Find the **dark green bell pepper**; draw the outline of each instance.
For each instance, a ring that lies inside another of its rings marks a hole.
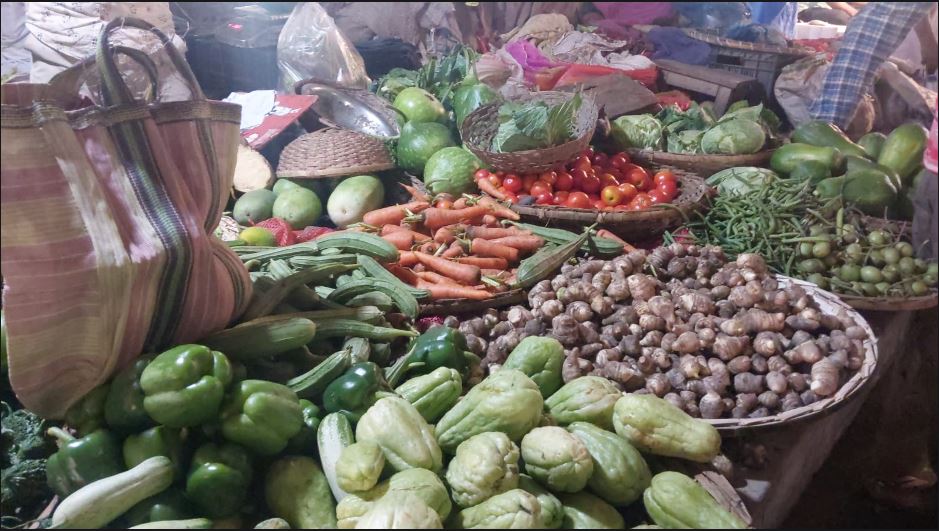
[[[199,513],[214,519],[230,516],[238,512],[244,502],[253,474],[251,458],[245,449],[235,444],[227,443],[220,445],[209,443],[202,446],[194,453],[190,470],[186,483],[186,496],[199,509]]]
[[[131,433],[145,429],[154,423],[144,408],[144,394],[140,384],[140,378],[145,368],[152,361],[153,355],[140,358],[114,376],[106,398],[104,410],[105,419],[110,429],[120,432]]]
[[[468,351],[465,337],[456,329],[441,325],[437,325],[432,327],[415,339],[408,353],[385,371],[385,379],[391,387],[396,387],[406,373],[412,372],[416,374],[427,374],[440,367],[447,367],[457,370],[461,375],[465,375],[467,370],[467,358],[465,352]]]
[[[137,434],[128,436],[123,443],[123,457],[125,466],[129,469],[149,458],[160,455],[169,458],[177,468],[176,478],[181,477],[184,471],[184,461],[183,457],[184,443],[184,436],[181,429],[162,426],[156,426]]]
[[[148,523],[188,519],[194,516],[191,504],[183,492],[175,487],[171,488],[140,502],[125,513],[122,519],[125,526],[129,527]]]
[[[218,414],[225,390],[232,380],[232,370],[228,359],[221,353],[200,345],[188,344],[175,347],[160,354],[143,370],[140,383],[145,395],[144,408],[151,417],[159,423],[172,427],[195,426],[214,419]]]
[[[60,497],[65,497],[82,487],[97,480],[112,476],[124,471],[119,443],[112,433],[105,430],[99,430],[77,439],[60,428],[53,427],[46,432],[56,439],[59,446],[59,450],[48,458],[46,469],[48,486]]]
[[[76,430],[81,437],[105,427],[105,404],[110,385],[106,383],[92,390],[76,403],[69,408],[65,415],[64,420],[67,426]]]
[[[288,453],[298,455],[312,455],[316,453],[317,449],[317,441],[316,437],[318,428],[322,419],[323,413],[318,406],[308,400],[302,399],[299,401],[302,412],[303,420],[303,425],[298,433],[290,439],[286,449]]]
[[[286,386],[272,382],[260,380],[245,380],[236,385],[227,400],[221,411],[221,428],[223,436],[230,441],[238,443],[262,455],[273,455],[281,451],[286,447],[288,440],[299,432],[303,423],[303,414],[297,395]]]
[[[344,413],[352,422],[357,422],[362,415],[376,400],[376,393],[386,387],[383,376],[382,369],[372,362],[364,362],[353,365],[341,376],[330,383],[323,392],[323,403],[326,413]]]

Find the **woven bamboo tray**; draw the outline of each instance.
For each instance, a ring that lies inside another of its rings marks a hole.
[[[556,206],[528,206],[512,205],[512,209],[519,213],[523,220],[543,225],[559,226],[580,233],[584,227],[595,223],[628,241],[641,241],[656,237],[669,230],[679,226],[696,210],[705,208],[704,201],[709,188],[703,179],[697,175],[681,169],[660,165],[656,170],[665,168],[673,170],[678,179],[680,193],[670,205],[662,205],[639,211],[607,212],[590,209],[578,209]]]
[[[866,230],[886,230],[898,234],[906,240],[912,239],[912,221],[896,220],[866,215],[860,215],[858,220]]]
[[[518,289],[496,295],[489,299],[483,300],[457,299],[441,299],[420,307],[420,315],[425,316],[441,315],[443,316],[479,312],[491,308],[498,308],[522,303],[527,301],[527,294],[525,290]]]
[[[847,304],[857,310],[894,312],[905,311],[912,311],[928,309],[939,305],[939,294],[935,290],[931,294],[923,296],[913,297],[866,297],[844,294],[837,295]]]
[[[390,152],[384,142],[378,138],[353,131],[327,128],[303,135],[286,146],[281,154],[276,174],[278,178],[305,178],[310,179],[348,176],[393,169],[394,165]]]
[[[744,50],[795,56],[805,56],[815,54],[814,50],[808,48],[797,46],[783,47],[759,43],[755,43],[725,38],[717,35],[693,29],[684,29],[685,34],[693,38],[711,44]]]
[[[758,430],[768,430],[792,427],[793,424],[820,418],[835,411],[857,395],[869,380],[876,368],[878,360],[878,350],[876,336],[865,318],[836,295],[821,289],[811,283],[783,276],[777,275],[781,286],[798,285],[811,295],[821,311],[830,314],[847,313],[867,332],[868,337],[864,342],[865,354],[862,366],[835,394],[812,404],[767,417],[735,419],[703,419],[714,426],[723,436],[735,436]]]
[[[576,115],[574,134],[575,139],[560,145],[548,148],[507,153],[497,153],[490,151],[491,142],[499,127],[498,112],[501,102],[484,105],[474,111],[464,120],[461,130],[461,135],[464,145],[481,160],[495,170],[512,171],[522,173],[550,170],[566,163],[585,149],[593,135],[598,115],[598,108],[591,97],[581,93],[582,103]],[[567,92],[546,91],[530,93],[513,101],[543,101],[551,106],[570,100],[575,95]]]
[[[680,154],[646,149],[628,148],[626,152],[634,162],[644,165],[667,165],[695,173],[706,179],[715,173],[728,168],[748,166],[765,166],[772,156],[774,149],[764,150],[753,154],[739,155]]]

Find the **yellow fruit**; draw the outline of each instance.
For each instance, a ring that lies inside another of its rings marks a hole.
[[[239,238],[251,246],[276,246],[275,237],[273,233],[267,229],[260,227],[250,227],[245,229],[240,233]]]

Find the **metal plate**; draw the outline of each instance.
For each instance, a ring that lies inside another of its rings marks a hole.
[[[327,85],[301,81],[299,93],[318,96],[317,102],[313,105],[313,109],[323,121],[334,127],[355,131],[374,136],[389,138],[397,137],[400,133],[396,117],[396,111],[382,99],[366,91],[350,90],[341,89]]]

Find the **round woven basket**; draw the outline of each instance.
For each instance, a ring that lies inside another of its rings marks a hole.
[[[696,173],[705,179],[722,170],[735,167],[754,166],[765,166],[772,156],[774,150],[764,150],[753,154],[737,155],[679,154],[645,149],[629,148],[625,151],[634,162],[645,165],[657,164],[670,166]]]
[[[693,38],[710,44],[745,50],[795,56],[805,56],[817,53],[813,49],[797,46],[783,47],[759,43],[748,42],[725,38],[711,33],[693,29],[684,29],[685,34]]]
[[[339,177],[392,169],[394,165],[390,152],[385,144],[381,139],[353,131],[327,128],[303,135],[286,146],[281,154],[276,174],[280,178],[318,178]]]
[[[724,436],[733,436],[756,430],[768,430],[789,427],[795,423],[820,418],[835,411],[860,394],[861,389],[867,384],[875,370],[878,360],[877,337],[864,317],[834,294],[820,289],[813,284],[777,274],[780,286],[797,285],[806,290],[822,312],[829,314],[848,314],[867,332],[868,338],[864,340],[865,354],[861,368],[832,396],[818,401],[812,404],[774,415],[760,418],[724,419],[704,419],[718,430]]]
[[[912,239],[912,222],[908,221],[887,219],[882,217],[878,217],[867,215],[863,215],[859,217],[859,221],[866,230],[885,230],[900,235],[906,240]]]
[[[481,106],[465,118],[461,129],[461,135],[465,146],[481,160],[495,170],[513,171],[522,173],[548,170],[563,165],[586,148],[593,135],[598,115],[598,109],[595,102],[589,96],[581,94],[582,103],[577,113],[574,126],[575,139],[560,145],[548,148],[504,153],[490,152],[492,140],[499,127],[498,111],[501,103],[493,103]],[[573,93],[546,91],[530,93],[514,101],[542,101],[550,105],[560,104],[573,97]]]
[[[522,303],[528,300],[526,290],[517,289],[496,295],[489,299],[483,300],[459,299],[443,299],[434,301],[430,304],[420,305],[420,315],[427,316],[440,315],[444,316],[449,315],[471,313],[483,311],[489,308],[498,308]]]
[[[656,170],[666,168],[672,170],[677,177],[680,192],[670,205],[660,205],[640,211],[605,212],[592,209],[578,209],[556,206],[528,206],[512,205],[512,209],[519,213],[523,220],[539,224],[555,226],[581,232],[583,227],[596,223],[600,226],[629,241],[643,241],[657,236],[684,223],[696,210],[705,208],[705,201],[709,187],[702,178],[695,174],[681,169],[665,166],[657,166]]]
[[[866,297],[844,294],[839,294],[839,297],[848,305],[857,310],[894,312],[905,311],[912,311],[928,309],[939,305],[939,294],[934,290],[931,294],[923,296],[913,297]]]

